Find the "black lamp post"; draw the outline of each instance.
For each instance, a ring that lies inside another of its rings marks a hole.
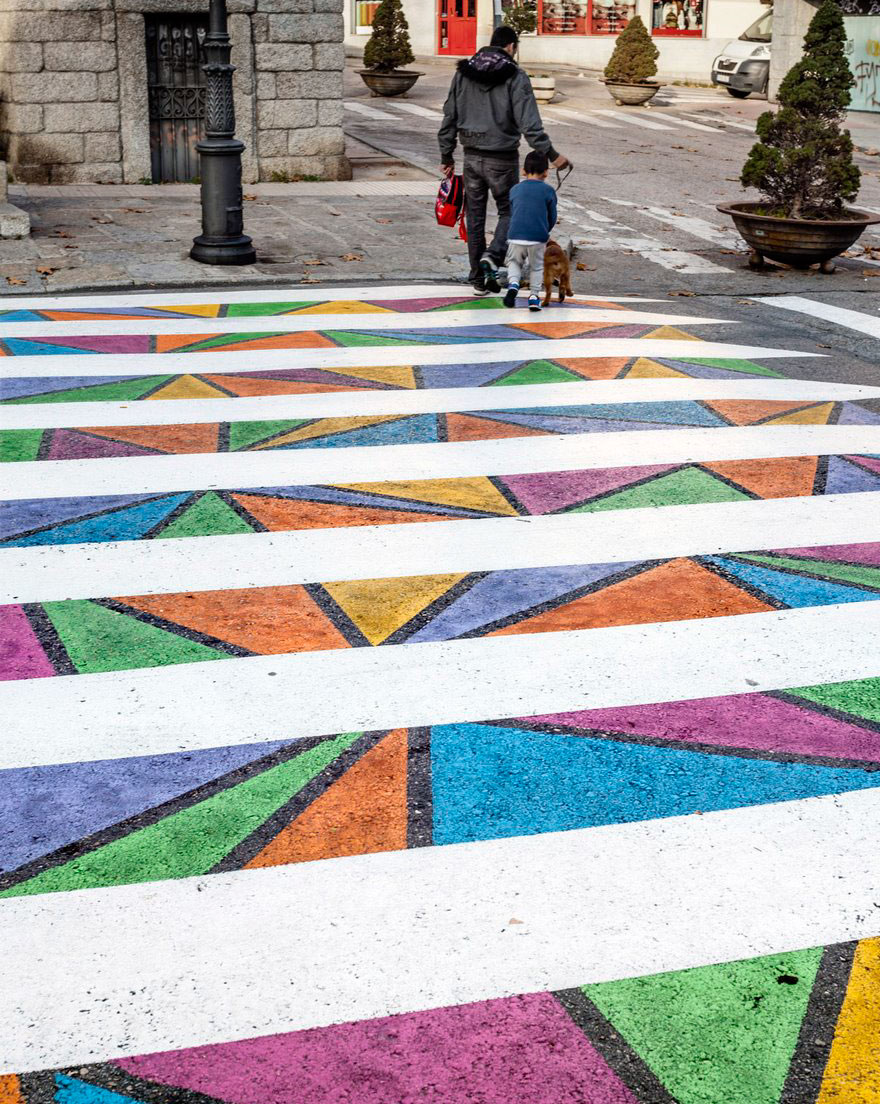
[[[200,155],[202,233],[195,238],[189,255],[199,262],[217,265],[241,265],[255,263],[256,254],[250,237],[244,234],[241,177],[241,155],[245,145],[234,137],[235,121],[232,85],[232,77],[235,67],[230,64],[231,45],[227,29],[226,0],[210,0],[209,29],[204,41],[207,62],[203,67],[206,77],[205,137],[196,147]]]

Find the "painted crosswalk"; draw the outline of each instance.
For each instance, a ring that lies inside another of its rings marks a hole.
[[[595,1101],[599,1104],[772,1104],[799,1099],[831,1104],[864,1078],[880,930],[875,871],[880,734],[880,387],[822,382],[820,355],[782,347],[742,325],[631,296],[572,300],[535,318],[449,285],[6,299],[0,311],[0,616],[5,640],[0,656],[0,936],[14,989],[0,1011],[0,1099],[20,1104],[278,1104]],[[429,119],[429,108],[347,105],[362,120]]]

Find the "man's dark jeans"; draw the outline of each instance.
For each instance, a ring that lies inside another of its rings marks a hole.
[[[463,176],[467,205],[467,216],[468,246],[471,281],[478,275],[480,261],[487,252],[496,265],[502,265],[506,255],[510,213],[510,191],[519,182],[519,161],[481,156],[465,151]],[[498,221],[492,241],[487,250],[485,230],[488,201],[490,192],[497,208]]]

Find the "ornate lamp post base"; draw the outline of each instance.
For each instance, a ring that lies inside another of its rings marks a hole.
[[[234,135],[235,124],[232,89],[233,66],[229,63],[231,48],[228,32],[225,0],[210,0],[209,29],[204,45],[208,61],[204,68],[206,75],[206,136],[196,147],[200,155],[202,222],[203,233],[195,238],[189,256],[202,263],[220,265],[241,265],[254,263],[257,257],[251,240],[243,231],[241,172],[241,154],[245,147]]]

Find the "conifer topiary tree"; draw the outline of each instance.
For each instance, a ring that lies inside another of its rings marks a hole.
[[[415,60],[412,50],[408,30],[408,24],[402,8],[401,0],[383,0],[374,14],[371,36],[364,50],[364,67],[384,74],[401,68]]]
[[[834,0],[825,0],[813,18],[804,41],[804,57],[789,70],[778,91],[779,111],[761,114],[756,129],[760,141],[752,148],[741,174],[742,185],[755,187],[767,197],[773,209],[766,213],[793,218],[829,219],[841,214],[844,202],[855,200],[860,184],[860,171],[852,162],[853,145],[849,132],[841,129],[854,80],[845,55],[846,37],[842,15]]]
[[[528,0],[514,0],[504,10],[503,19],[505,24],[511,27],[520,38],[525,34],[533,33],[537,26],[537,17],[536,6]]]
[[[623,84],[646,84],[657,72],[656,62],[659,52],[640,17],[635,15],[618,36],[613,53],[604,71],[606,82]]]

